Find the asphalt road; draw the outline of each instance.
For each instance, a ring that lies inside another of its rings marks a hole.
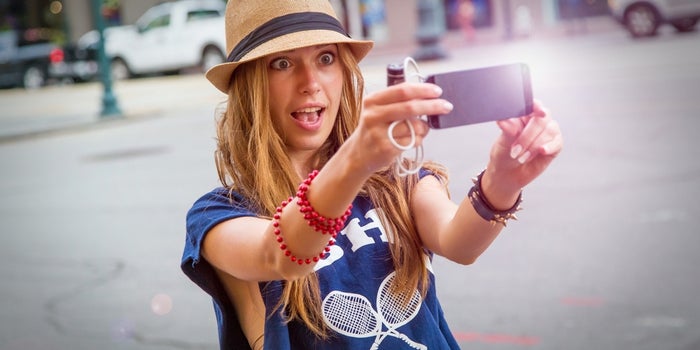
[[[633,42],[623,32],[546,40],[527,40],[452,50],[449,60],[421,63],[422,72],[430,73],[517,60],[531,65],[535,94],[560,122],[565,138],[565,149],[549,170],[525,190],[525,209],[475,264],[463,267],[436,257],[438,288],[451,327],[464,349],[523,349],[700,350],[700,230],[696,221],[700,213],[700,151],[694,145],[700,125],[700,32],[681,36],[666,32],[654,39]],[[95,122],[100,90],[96,85],[77,85],[34,92],[0,91],[2,130],[25,130],[24,135],[0,138],[0,220],[2,227],[0,281],[0,350],[49,349],[213,349],[217,346],[215,322],[209,299],[179,271],[186,210],[197,197],[217,184],[213,161],[215,106],[223,97],[203,84],[199,75],[136,80],[118,85],[116,90],[128,118]],[[451,167],[451,195],[460,201],[470,186],[469,178],[482,169],[498,129],[492,123],[432,132],[425,144],[426,156]],[[401,56],[370,57],[364,65],[369,91],[384,86],[384,64]],[[45,132],[52,119],[61,121],[59,131]],[[41,114],[26,112],[32,102]]]

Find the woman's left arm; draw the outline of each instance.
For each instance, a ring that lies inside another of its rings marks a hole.
[[[481,179],[481,194],[494,209],[504,211],[514,206],[522,189],[542,173],[562,149],[563,141],[559,126],[539,103],[536,101],[531,115],[496,122],[502,132],[491,149],[489,162]],[[479,215],[467,196],[458,206],[448,198],[445,188],[435,177],[427,176],[420,181],[414,189],[411,206],[418,230],[425,247],[437,254],[462,264],[471,264],[484,252],[502,230],[504,225],[490,222]]]

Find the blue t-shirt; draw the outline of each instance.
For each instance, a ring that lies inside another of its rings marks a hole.
[[[275,281],[260,283],[260,290],[270,317],[266,318],[264,341],[265,349],[283,350],[288,349],[370,349],[374,346],[378,349],[460,349],[445,320],[442,309],[436,295],[434,276],[430,273],[430,287],[424,299],[417,290],[399,300],[389,292],[395,275],[386,232],[379,219],[377,210],[366,197],[357,197],[353,202],[352,212],[327,256],[316,265],[315,270],[318,275],[321,290],[323,318],[327,326],[332,330],[330,338],[320,342],[298,321],[284,322],[277,306],[285,281]],[[216,224],[229,219],[244,216],[256,216],[243,198],[235,194],[232,202],[228,196],[228,190],[217,188],[196,201],[187,216],[187,237],[181,266],[186,275],[212,296],[218,324],[221,349],[245,349],[249,348],[236,317],[235,311],[212,267],[201,256],[201,247],[205,234]]]

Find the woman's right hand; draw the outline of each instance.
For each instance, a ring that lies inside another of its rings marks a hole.
[[[415,132],[415,147],[421,145],[429,130],[428,124],[417,116],[449,113],[453,107],[450,102],[439,98],[443,92],[439,86],[428,83],[401,83],[370,94],[365,97],[358,127],[345,144],[353,149],[351,153],[353,162],[358,162],[368,175],[388,166],[403,151],[394,146],[388,136],[389,127],[395,121],[402,121],[406,120],[411,123]],[[394,139],[400,145],[409,144],[412,135],[406,122],[400,122],[393,130]]]

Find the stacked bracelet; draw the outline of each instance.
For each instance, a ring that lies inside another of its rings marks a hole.
[[[304,216],[310,226],[314,228],[317,232],[321,232],[323,234],[328,234],[335,238],[338,232],[343,228],[346,221],[351,212],[352,204],[349,205],[349,206],[343,215],[337,218],[328,218],[321,215],[312,207],[306,195],[309,186],[318,173],[318,169],[309,174],[309,177],[302,182],[296,194],[298,198],[297,204],[300,206],[300,211]]]
[[[285,256],[289,257],[292,262],[295,262],[301,265],[305,263],[309,264],[317,262],[325,257],[326,253],[330,251],[330,246],[335,245],[335,240],[332,236],[322,251],[316,256],[309,258],[299,258],[290,251],[284,241],[281,231],[280,225],[281,213],[285,206],[293,201],[293,197],[291,197],[287,200],[282,202],[280,206],[276,208],[276,212],[273,217],[273,225],[274,229],[273,231],[280,248],[284,253]]]
[[[468,194],[469,199],[475,210],[482,218],[494,225],[497,223],[501,224],[505,227],[507,225],[507,221],[511,219],[517,220],[515,213],[523,208],[519,205],[522,203],[522,190],[520,193],[515,203],[511,208],[502,211],[495,209],[493,205],[486,199],[481,188],[481,180],[485,171],[482,171],[476,178],[472,179],[474,185],[470,190]]]
[[[309,176],[299,187],[296,196],[298,198],[297,203],[300,207],[300,211],[304,216],[308,223],[314,230],[331,236],[327,244],[319,254],[310,258],[300,258],[293,254],[288,248],[282,236],[280,225],[281,213],[284,208],[295,199],[291,197],[282,202],[280,206],[276,208],[276,212],[273,216],[273,232],[279,245],[279,247],[290,260],[301,265],[305,263],[310,264],[325,258],[326,253],[330,252],[331,246],[335,244],[335,239],[338,233],[344,226],[345,222],[350,214],[352,207],[352,203],[348,208],[343,215],[337,218],[328,218],[321,215],[311,206],[306,195],[309,186],[318,173],[315,169]]]

